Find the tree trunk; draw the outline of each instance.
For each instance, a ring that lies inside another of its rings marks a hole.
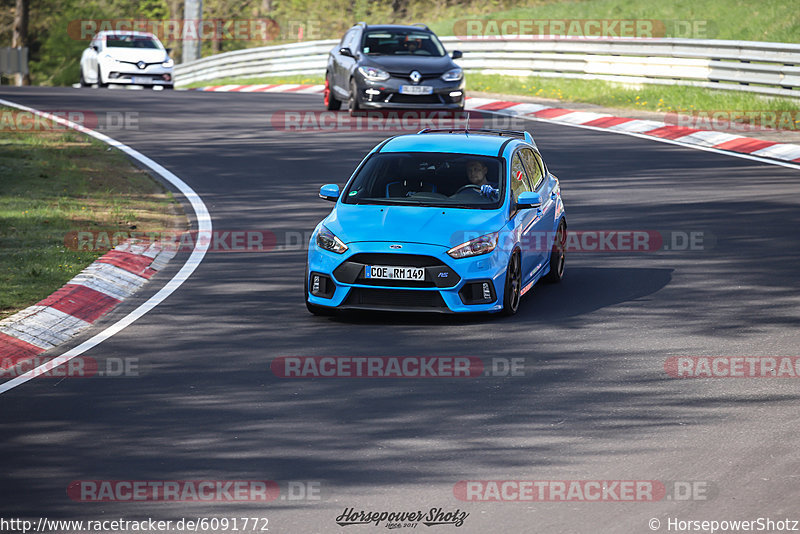
[[[391,5],[395,22],[402,22],[407,15],[407,10],[408,6],[406,0],[392,0]]]
[[[28,38],[28,0],[16,0],[12,43],[12,47],[29,47]],[[26,85],[30,85],[30,74],[15,74],[15,85],[19,86]]]

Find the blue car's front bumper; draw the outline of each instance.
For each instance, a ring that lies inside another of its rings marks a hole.
[[[455,260],[449,256],[445,247],[415,243],[359,242],[347,244],[349,248],[343,255],[320,249],[312,237],[308,257],[308,302],[315,305],[341,309],[356,309],[398,311],[459,312],[496,312],[502,309],[506,270],[509,259],[509,253],[499,248],[488,254]],[[425,282],[371,280],[364,277],[364,265],[389,265],[425,268]],[[392,249],[389,245],[402,245],[401,249]]]

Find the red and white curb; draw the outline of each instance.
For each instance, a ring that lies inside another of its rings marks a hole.
[[[677,142],[683,144],[694,145],[719,150],[796,163],[800,163],[800,145],[768,141],[722,132],[696,129],[658,121],[620,117],[607,114],[566,109],[535,104],[479,98],[469,98],[466,108],[483,111],[490,111],[513,116],[532,117],[550,122],[592,127],[599,129],[629,133],[634,133]]]
[[[311,94],[322,93],[324,90],[324,85],[283,84],[256,84],[252,85],[226,85],[210,86],[193,89],[198,91],[217,92],[257,92],[280,93],[290,93]]]
[[[0,370],[7,370],[65,342],[87,328],[100,317],[112,309],[139,289],[177,253],[173,250],[152,244],[147,245],[128,242],[118,246],[91,264],[60,289],[40,302],[0,321]]]
[[[600,113],[573,110],[536,104],[474,97],[468,97],[466,109],[482,111],[490,111],[505,115],[527,117],[550,122],[648,136],[664,140],[670,140],[683,145],[689,145],[800,164],[800,145],[769,141],[736,135],[724,132],[695,129],[653,120],[635,119]],[[324,92],[324,85],[277,84],[273,85],[223,85],[204,87],[195,89],[200,91],[223,92],[255,92],[315,94]]]

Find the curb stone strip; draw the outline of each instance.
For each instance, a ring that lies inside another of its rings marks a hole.
[[[119,245],[92,263],[61,288],[38,303],[0,321],[0,372],[14,367],[70,339],[90,326],[95,321],[143,286],[153,274],[164,267],[170,259],[176,255],[176,251],[153,244],[148,246],[131,241]]]
[[[481,111],[492,111],[500,114],[518,116],[533,116],[540,120],[577,125],[586,125],[608,130],[642,134],[653,137],[678,141],[684,144],[695,145],[725,151],[746,154],[777,160],[795,163],[800,163],[800,144],[779,143],[741,136],[724,132],[689,128],[652,120],[634,119],[599,113],[573,110],[536,104],[477,97],[468,97],[466,108]],[[272,92],[314,94],[321,94],[324,89],[324,85],[308,85],[292,84],[262,85],[226,85],[202,87],[190,90],[213,92]]]

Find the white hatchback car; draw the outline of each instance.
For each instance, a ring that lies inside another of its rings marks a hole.
[[[130,84],[154,87],[160,86],[166,89],[172,89],[174,84],[173,71],[174,62],[169,56],[170,50],[165,48],[155,35],[146,32],[126,31],[101,31],[94,36],[89,46],[82,54],[80,64],[80,86],[95,84],[101,87],[106,87],[110,84]]]

